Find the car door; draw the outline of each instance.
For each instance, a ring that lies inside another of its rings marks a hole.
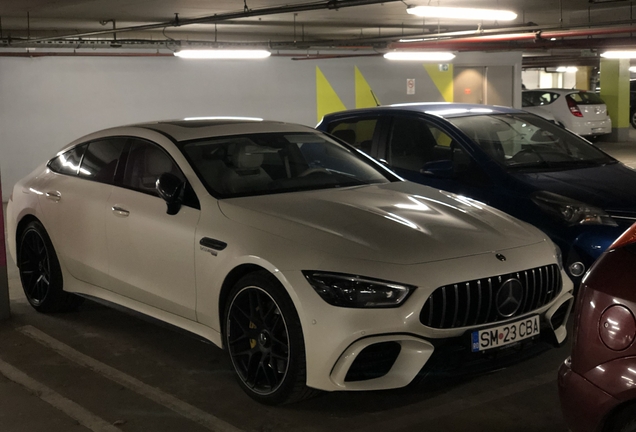
[[[461,144],[452,138],[453,134],[440,125],[416,116],[403,115],[393,117],[389,126],[388,133],[384,134],[380,152],[393,170],[405,179],[440,189],[462,194],[487,202],[491,199],[488,190],[491,180],[488,175]]]
[[[195,320],[196,295],[194,253],[195,233],[201,210],[184,204],[175,216],[167,214],[166,202],[158,196],[155,185],[160,174],[169,172],[186,181],[181,171],[169,154],[155,143],[139,139],[132,139],[127,155],[127,159],[120,187],[115,187],[108,201],[108,214],[106,225],[110,283],[111,290],[126,297],[176,315]]]
[[[91,284],[104,287],[108,280],[108,259],[106,251],[105,214],[108,199],[112,191],[114,178],[125,142],[125,138],[114,137],[101,139],[77,146],[52,160],[49,167],[53,172],[40,199],[43,212],[48,217],[44,222],[53,240],[58,256],[73,277]]]

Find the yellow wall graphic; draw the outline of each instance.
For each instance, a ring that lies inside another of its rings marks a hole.
[[[345,110],[346,108],[320,69],[316,66],[316,91],[317,113],[317,121],[319,122],[323,116],[329,113]]]
[[[357,66],[355,66],[355,94],[356,108],[364,108],[377,106],[380,103],[378,99],[376,102],[377,97],[376,95],[374,99],[374,94],[371,88]]]
[[[440,70],[440,65],[436,64],[431,64],[429,65],[424,65],[425,69],[435,85],[446,102],[453,102],[453,65],[449,63],[448,69],[444,71]]]

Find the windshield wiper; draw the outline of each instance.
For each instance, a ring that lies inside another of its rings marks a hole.
[[[507,168],[514,169],[538,168],[550,168],[552,167],[549,163],[544,160],[539,161],[514,163],[510,163],[505,165]]]

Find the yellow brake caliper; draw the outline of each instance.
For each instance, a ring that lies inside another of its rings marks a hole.
[[[255,348],[257,343],[256,339],[251,339],[249,340],[250,344],[250,348],[253,349]],[[250,321],[249,326],[250,329],[256,329],[257,327],[254,323]]]

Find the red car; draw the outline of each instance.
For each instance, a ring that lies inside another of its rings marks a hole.
[[[582,282],[575,311],[574,337],[571,355],[559,369],[559,390],[562,409],[567,423],[573,432],[611,431],[630,432],[636,431],[636,311],[636,223],[614,242],[592,267]]]

